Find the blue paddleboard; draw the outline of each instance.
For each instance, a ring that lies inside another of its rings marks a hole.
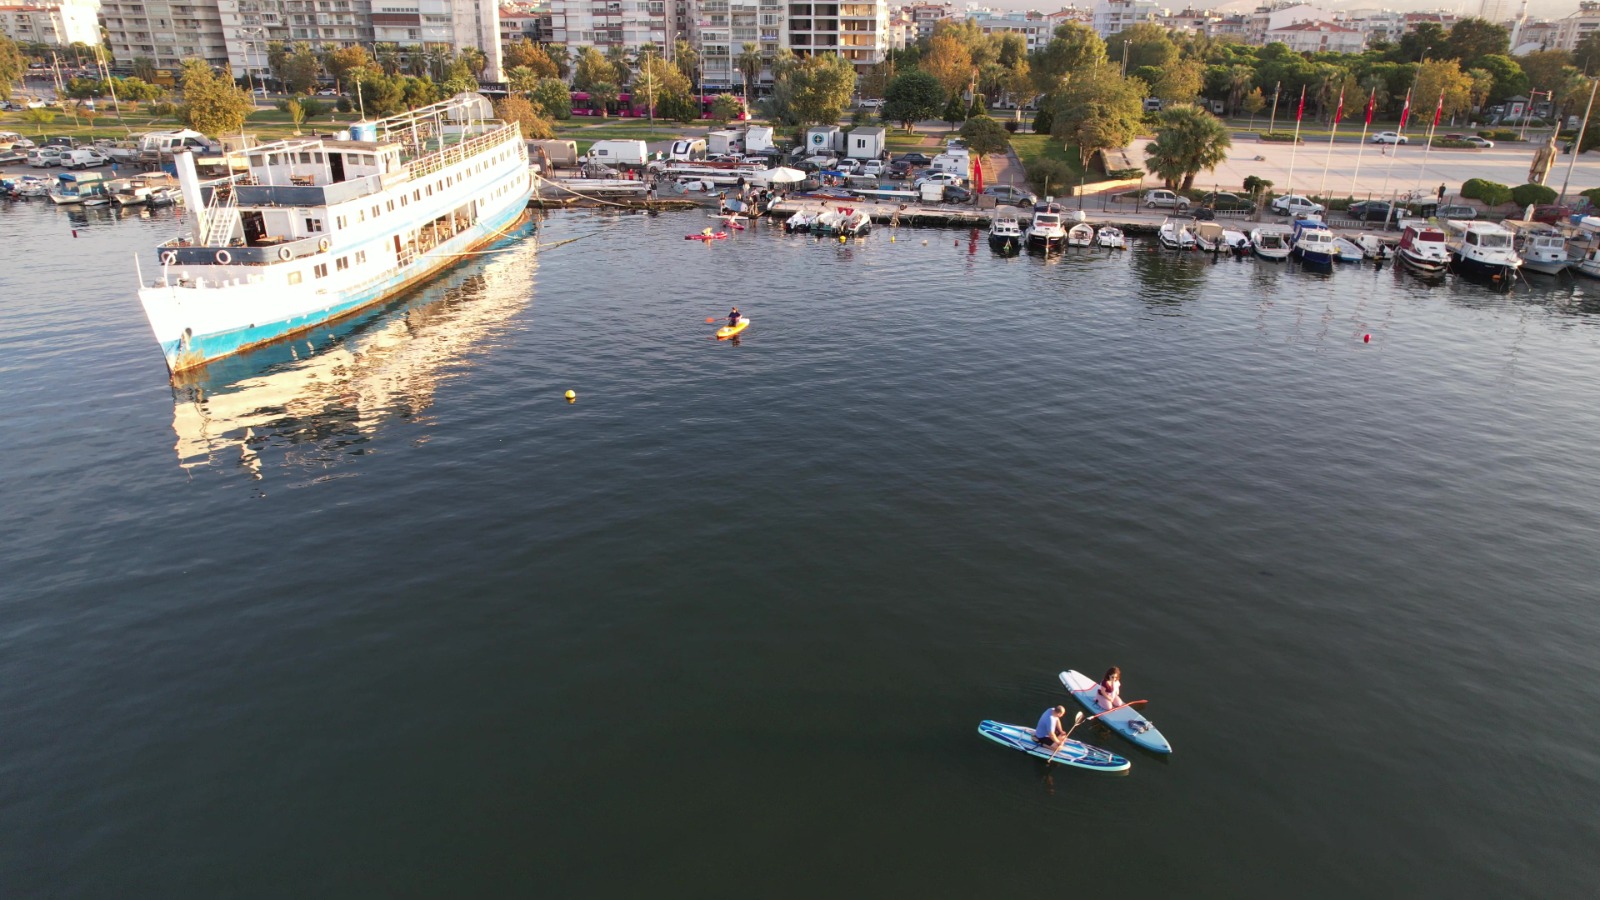
[[[1132,765],[1128,760],[1100,748],[1069,739],[1061,747],[1059,751],[1053,753],[1050,747],[1040,745],[1034,741],[1032,728],[986,720],[978,726],[978,734],[994,742],[1039,758],[1074,767],[1109,772],[1119,772],[1127,770]]]
[[[1135,708],[1122,708],[1096,719],[1141,748],[1157,753],[1170,754],[1173,748],[1158,729]],[[1103,712],[1096,699],[1098,683],[1073,669],[1060,673],[1060,681],[1088,711],[1091,715]]]

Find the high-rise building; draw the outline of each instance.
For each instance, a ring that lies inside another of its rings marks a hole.
[[[13,5],[0,5],[0,34],[19,42],[40,43],[63,47],[78,42],[93,46],[102,43],[97,15],[98,4],[92,0],[35,0],[29,3]]]
[[[120,62],[149,58],[158,68],[177,69],[185,59],[200,59],[219,67],[229,64],[229,53],[217,0],[102,0],[100,14],[106,33],[106,42],[114,57]]]
[[[829,53],[835,53],[850,61],[863,75],[874,65],[882,61],[889,46],[889,18],[886,0],[871,0],[867,2],[796,2],[792,0],[788,5],[788,36],[790,50],[801,56]]]
[[[551,0],[551,42],[571,49],[592,46],[602,52],[614,49],[636,52],[647,43],[660,47],[669,46],[669,31],[675,31],[666,0]]]

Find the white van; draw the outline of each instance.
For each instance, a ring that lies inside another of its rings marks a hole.
[[[669,159],[690,162],[705,160],[708,155],[707,141],[703,139],[681,139],[673,142],[671,149],[668,155]]]
[[[74,149],[63,154],[60,161],[63,167],[69,169],[85,169],[109,164],[110,160],[96,149]]]
[[[641,140],[600,140],[591,145],[587,158],[587,163],[595,163],[615,167],[642,167],[648,162],[648,153],[645,142]]]

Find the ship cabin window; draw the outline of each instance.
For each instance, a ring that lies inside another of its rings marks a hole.
[[[287,283],[290,285],[296,285],[302,283],[302,271],[296,270],[288,273]]]
[[[374,219],[378,218],[380,215],[380,206],[375,204],[372,208],[371,212]]]
[[[336,269],[339,271],[343,271],[348,269],[349,265],[348,256],[341,256],[336,261]]]
[[[360,265],[366,263],[366,251],[362,250],[357,252],[355,255],[356,264]]]
[[[347,227],[347,220],[345,216],[335,216],[336,227],[342,230]]]
[[[408,198],[403,195],[400,198],[400,205],[403,207],[408,204]]]
[[[316,278],[323,278],[328,274],[328,270],[326,262],[313,267],[313,273]]]
[[[312,217],[308,217],[304,220],[306,233],[319,233],[323,231],[323,225],[322,220]]]
[[[387,203],[387,210],[392,213],[395,209],[395,201],[390,199]]]
[[[432,197],[433,191],[433,186],[429,185],[426,189],[428,195]]]

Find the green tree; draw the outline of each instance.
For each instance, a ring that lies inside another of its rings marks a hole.
[[[557,120],[569,120],[572,116],[571,98],[567,85],[558,78],[551,77],[540,80],[529,97],[540,106],[546,114]]]
[[[591,103],[600,113],[602,118],[607,118],[610,106],[616,103],[620,95],[620,90],[615,83],[607,81],[593,82],[587,87]]]
[[[400,47],[396,44],[389,42],[375,44],[374,62],[386,75],[393,77],[399,74],[401,67]]]
[[[23,122],[36,125],[36,133],[42,133],[43,126],[53,123],[56,117],[55,113],[49,110],[41,108],[35,109],[31,108],[25,110],[21,116]]]
[[[214,137],[240,131],[246,118],[255,109],[251,97],[236,86],[231,79],[220,77],[204,61],[191,59],[184,64],[182,76],[183,103],[179,111],[180,121],[189,128]]]
[[[381,117],[393,115],[406,107],[406,83],[403,76],[386,76],[378,66],[374,65],[360,70],[353,75],[359,100],[364,114],[369,117]]]
[[[1450,28],[1448,42],[1444,48],[1435,47],[1435,51],[1459,61],[1464,68],[1477,66],[1482,58],[1489,55],[1503,55],[1509,52],[1509,32],[1504,26],[1492,23],[1481,18],[1469,17],[1459,21]]]
[[[961,128],[960,134],[971,152],[978,157],[980,162],[987,155],[1004,152],[1010,145],[1010,134],[1000,122],[986,115],[979,115],[968,118]]]
[[[1177,60],[1179,52],[1165,28],[1152,22],[1140,22],[1114,34],[1105,41],[1111,60],[1120,64],[1127,56],[1127,69],[1131,72],[1140,67],[1164,68]]]
[[[1488,103],[1500,103],[1514,96],[1526,96],[1530,88],[1528,77],[1516,60],[1504,55],[1490,55],[1479,59],[1478,66],[1492,77],[1492,85],[1487,99]]]
[[[660,107],[665,101],[676,114],[683,108],[679,101],[688,99],[692,88],[688,78],[673,64],[656,55],[650,54],[641,61],[638,73],[634,79],[633,98],[635,105],[641,108]],[[693,116],[687,120],[692,121],[698,117],[698,104],[694,104]],[[672,118],[682,118],[681,114]]]
[[[673,61],[677,68],[690,82],[692,86],[700,84],[700,54],[695,48],[694,44],[687,40],[679,39],[674,43]]]
[[[1073,72],[1085,72],[1105,64],[1107,60],[1107,46],[1093,29],[1076,22],[1066,22],[1056,28],[1052,40],[1043,48],[1031,56],[1029,62],[1034,85],[1040,93],[1053,93]]]
[[[475,82],[481,80],[487,66],[487,57],[483,50],[475,46],[468,45],[460,48],[457,55],[457,60],[463,63]]]
[[[750,42],[743,42],[741,51],[736,59],[736,64],[744,81],[746,98],[752,97],[755,84],[759,78],[761,72],[765,65],[765,59],[758,44]]]
[[[1246,97],[1251,91],[1254,86],[1255,71],[1252,67],[1245,65],[1233,65],[1226,69],[1226,82],[1229,112],[1234,112],[1240,109]]]
[[[322,67],[317,55],[308,43],[298,41],[285,58],[280,79],[286,92],[293,94],[309,93],[314,90],[317,83],[317,77]]]
[[[810,55],[785,74],[793,92],[788,102],[798,124],[830,124],[838,121],[849,106],[856,79],[855,70],[849,61],[839,55]]]
[[[712,120],[720,124],[724,124],[737,119],[746,112],[744,103],[737,97],[727,94],[721,94],[716,97],[712,104],[711,111]]]
[[[1420,124],[1423,118],[1432,121],[1428,111],[1437,104],[1442,93],[1443,99],[1443,114],[1446,118],[1466,111],[1471,107],[1472,89],[1472,80],[1460,70],[1459,63],[1455,59],[1443,60],[1430,60],[1419,68],[1412,103]]]
[[[1527,53],[1517,59],[1518,63],[1526,75],[1533,90],[1546,91],[1558,88],[1568,79],[1567,70],[1571,68],[1572,55],[1563,50],[1543,50]]]
[[[1437,58],[1448,54],[1449,35],[1440,24],[1432,22],[1424,22],[1402,35],[1387,55],[1391,62],[1412,63],[1420,62],[1426,53],[1429,57]]]
[[[13,92],[14,84],[22,79],[27,67],[27,63],[16,42],[5,36],[0,36],[0,99],[9,100]]]
[[[1094,155],[1102,150],[1125,147],[1138,134],[1142,124],[1143,100],[1147,88],[1139,79],[1125,78],[1110,66],[1101,66],[1075,76],[1053,97],[1048,108],[1050,133],[1068,146],[1077,145],[1080,158],[1080,168],[1087,169]],[[1035,131],[1042,130],[1036,118]],[[1041,119],[1047,110],[1041,110]]]
[[[306,118],[304,107],[298,99],[290,98],[285,103],[285,110],[288,114],[294,127],[294,135],[301,135],[301,128]]]
[[[954,94],[949,98],[941,117],[953,127],[958,123],[963,121],[966,115],[967,107],[959,94]]]
[[[1183,58],[1163,68],[1159,77],[1152,84],[1152,95],[1169,103],[1185,103],[1194,101],[1199,94],[1203,83],[1204,68],[1198,60]]]
[[[1231,146],[1231,138],[1224,124],[1195,105],[1180,104],[1167,108],[1160,114],[1155,139],[1145,147],[1147,169],[1163,179],[1169,189],[1191,189],[1197,173],[1203,170],[1212,170],[1226,159],[1227,151]]]
[[[131,64],[133,76],[153,85],[157,77],[157,68],[154,59],[140,56],[134,59]]]
[[[507,70],[505,78],[508,89],[512,92],[528,95],[537,89],[542,77],[539,73],[526,66],[517,66]]]
[[[593,93],[594,86],[601,83],[614,85],[614,69],[601,53],[592,46],[584,46],[580,52],[574,71],[573,85],[575,90]]]
[[[931,119],[938,116],[945,99],[944,88],[934,76],[919,69],[914,69],[898,76],[890,82],[885,92],[882,115],[885,120],[901,122],[908,130],[918,121]]]
[[[506,122],[515,122],[521,124],[522,136],[526,139],[550,139],[554,137],[554,129],[551,120],[543,116],[535,104],[521,94],[513,94],[495,103],[495,110],[497,117]]]
[[[329,52],[324,61],[324,66],[341,90],[351,90],[359,73],[371,68],[376,68],[365,47],[358,44],[335,49]]]
[[[1471,109],[1475,111],[1481,109],[1486,102],[1493,89],[1493,75],[1487,70],[1480,68],[1473,68],[1464,73],[1467,77],[1470,85],[1470,99]]]
[[[402,88],[402,102],[405,108],[413,110],[436,102],[441,98],[438,89],[431,79],[424,75],[420,77],[412,76],[404,76]]]
[[[1253,117],[1261,112],[1266,106],[1266,99],[1260,88],[1256,88],[1246,95],[1241,102],[1241,108],[1248,114]]]

